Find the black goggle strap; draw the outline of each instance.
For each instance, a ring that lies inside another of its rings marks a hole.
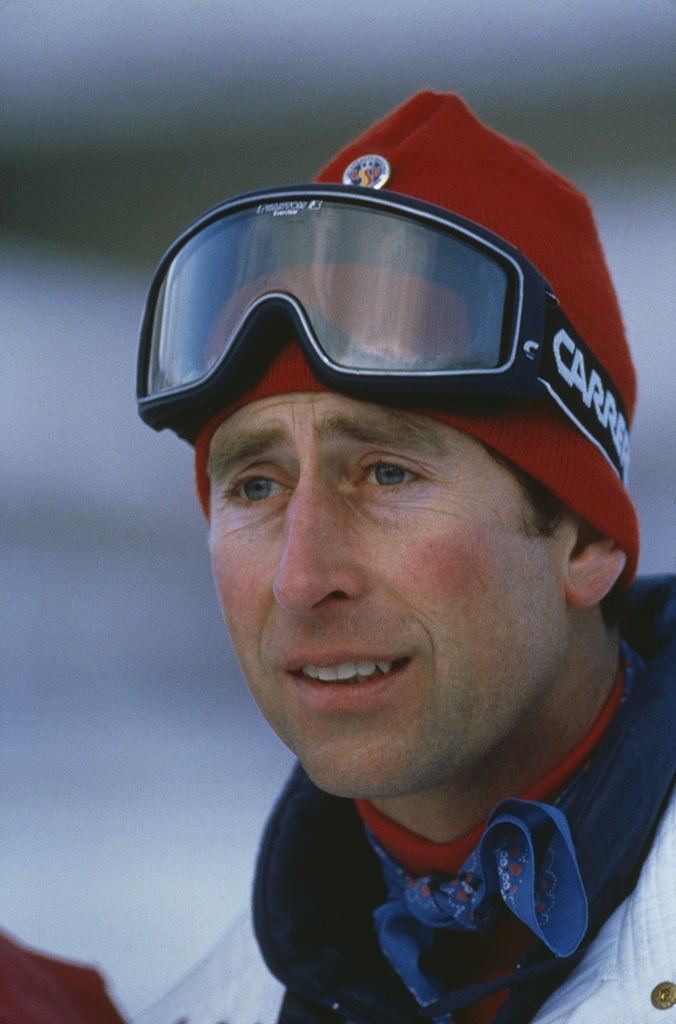
[[[629,461],[629,436],[627,416],[624,404],[608,373],[572,326],[555,299],[547,302],[544,349],[541,356],[539,379],[553,399],[589,440],[598,447],[615,470],[622,481],[626,483]]]

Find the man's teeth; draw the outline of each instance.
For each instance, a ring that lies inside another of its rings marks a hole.
[[[379,674],[385,674],[391,670],[393,663],[382,661],[365,661],[361,662],[349,662],[334,666],[326,666],[320,667],[312,665],[303,666],[302,673],[310,678],[326,682],[344,681],[354,679],[367,679]]]

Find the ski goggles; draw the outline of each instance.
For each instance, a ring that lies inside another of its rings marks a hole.
[[[192,442],[206,420],[250,389],[281,346],[292,339],[300,344],[315,376],[328,388],[359,398],[389,404],[481,411],[512,399],[539,399],[549,395],[623,477],[628,463],[627,412],[608,374],[568,320],[543,276],[519,251],[485,228],[447,211],[395,193],[377,193],[350,186],[305,185],[253,192],[234,198],[205,214],[177,239],[162,260],[152,282],[141,329],[137,391],[139,414],[154,429],[170,428]]]

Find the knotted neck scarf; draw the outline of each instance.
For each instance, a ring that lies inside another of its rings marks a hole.
[[[488,933],[512,913],[557,957],[568,957],[580,947],[586,933],[588,921],[587,899],[565,813],[584,771],[578,770],[554,804],[512,797],[499,803],[492,812],[480,840],[453,878],[438,873],[416,878],[394,859],[366,825],[366,834],[380,861],[388,893],[387,901],[374,912],[375,929],[382,951],[421,1007],[429,1007],[443,996],[447,986],[431,955],[437,930],[447,930]],[[633,653],[625,648],[622,702],[628,698],[635,674]]]
[[[373,913],[376,930],[381,949],[419,1004],[425,1008],[443,995],[446,985],[428,964],[437,929],[488,933],[511,911],[557,956],[568,956],[580,945],[587,927],[587,902],[566,818],[562,811],[552,805],[510,798],[500,803],[492,813],[479,843],[453,878],[433,874],[417,879],[404,870],[367,830],[368,836],[380,860],[389,899]]]

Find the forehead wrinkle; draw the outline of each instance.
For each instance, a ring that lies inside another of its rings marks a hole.
[[[330,414],[321,420],[316,429],[317,434],[325,441],[346,439],[365,444],[386,446],[402,445],[421,454],[439,456],[447,451],[439,432],[431,420],[429,425],[420,419],[410,417],[392,410],[381,408],[377,416],[361,415],[357,416],[343,413]]]
[[[207,471],[210,476],[224,476],[235,466],[242,462],[258,458],[272,447],[279,444],[286,437],[286,431],[276,426],[255,428],[235,431],[231,436],[226,432],[215,438],[210,447],[207,464]]]
[[[317,416],[312,428],[313,436],[322,443],[333,443],[347,440],[362,444],[387,447],[398,446],[422,455],[435,456],[446,454],[448,450],[442,434],[434,421],[425,422],[424,418],[377,406],[377,412],[361,408],[359,414],[350,412],[326,412]],[[241,462],[261,457],[273,447],[293,440],[293,429],[287,425],[273,424],[267,426],[254,426],[234,430],[231,436],[225,431],[213,441],[208,455],[207,470],[210,475],[225,475]]]

